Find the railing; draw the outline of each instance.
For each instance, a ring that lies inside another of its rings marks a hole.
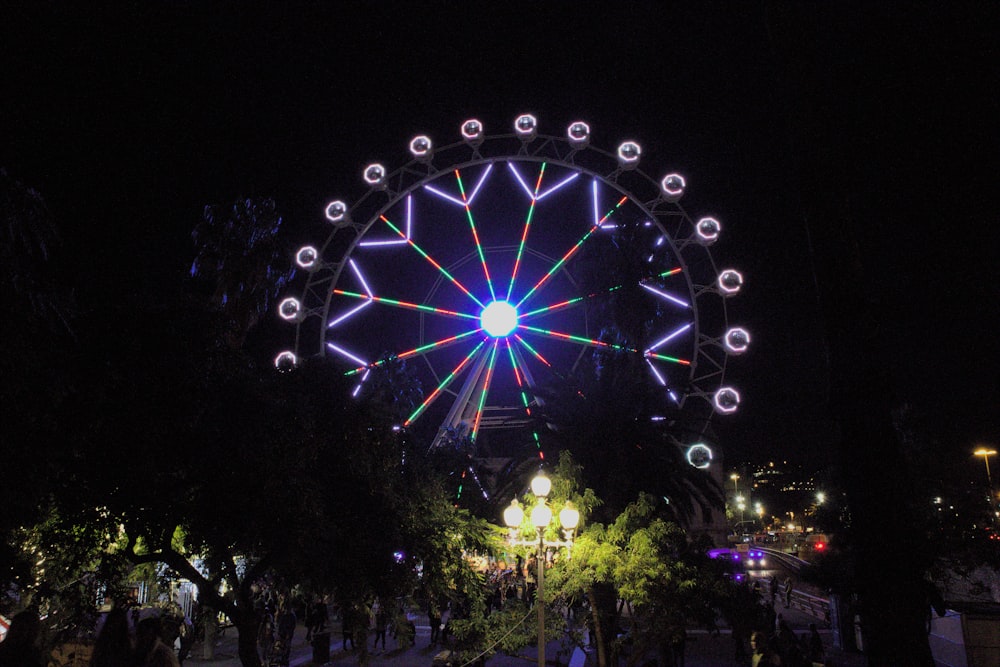
[[[829,599],[798,590],[793,588],[789,606],[794,609],[798,609],[811,616],[829,622],[831,617]],[[806,561],[786,553],[771,549],[763,548],[767,558],[772,559],[796,574],[800,572],[803,566],[807,565]],[[774,580],[764,579],[769,587]],[[779,597],[780,589],[774,597]],[[767,594],[771,593],[769,588]]]

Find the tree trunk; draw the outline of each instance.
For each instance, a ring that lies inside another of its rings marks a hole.
[[[611,645],[616,637],[616,612],[617,594],[615,588],[608,584],[595,584],[586,592],[591,609],[591,615],[594,632],[593,639],[597,649],[598,667],[609,667],[612,654]]]
[[[238,656],[243,667],[260,667],[261,663],[257,645],[257,637],[258,625],[253,614],[244,614],[249,618],[240,620],[236,627],[238,634]]]

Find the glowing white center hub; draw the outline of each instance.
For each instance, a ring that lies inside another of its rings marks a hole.
[[[492,337],[504,337],[511,333],[518,325],[518,317],[516,309],[506,301],[493,301],[483,310],[480,320],[482,328]]]

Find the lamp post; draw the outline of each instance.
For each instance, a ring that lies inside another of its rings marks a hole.
[[[544,533],[552,519],[552,511],[547,504],[546,499],[551,489],[551,482],[544,474],[540,473],[531,482],[532,493],[537,499],[530,515],[530,521],[536,532],[537,539],[525,540],[519,538],[519,531],[523,522],[524,514],[516,498],[511,503],[504,512],[504,520],[509,529],[509,539],[512,544],[524,546],[537,546],[537,597],[536,601],[538,625],[538,667],[545,667],[545,626],[543,596],[544,586],[545,553],[547,547],[572,547],[574,534],[579,522],[579,512],[568,504],[558,513],[564,540],[545,540]]]
[[[993,488],[989,464],[989,457],[997,454],[996,449],[980,448],[974,451],[974,456],[982,456],[984,460],[986,469],[988,484],[988,495],[991,512],[992,514],[994,511],[994,499]]]

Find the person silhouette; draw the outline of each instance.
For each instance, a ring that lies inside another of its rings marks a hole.
[[[0,667],[43,667],[41,652],[37,645],[41,629],[40,618],[35,610],[23,610],[12,617],[4,642],[0,642]]]
[[[129,624],[128,613],[123,607],[115,607],[107,615],[96,640],[90,662],[90,667],[121,667],[128,664],[133,651],[133,641]]]

